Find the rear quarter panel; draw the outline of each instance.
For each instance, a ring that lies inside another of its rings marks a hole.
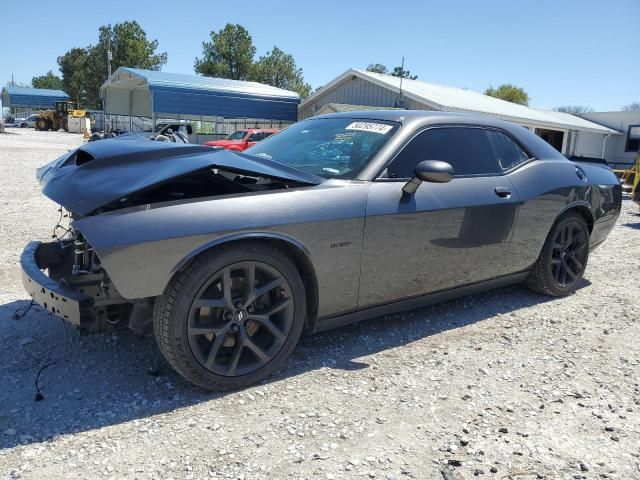
[[[593,227],[590,242],[592,248],[601,243],[610,231],[619,215],[621,206],[621,190],[618,180],[608,168],[594,165],[579,164],[566,160],[549,160],[547,161],[534,161],[513,172],[509,176],[522,202],[518,209],[513,241],[520,253],[515,268],[520,269],[529,268],[537,259],[552,225],[563,213],[572,208],[583,207],[590,211],[593,221]],[[576,165],[587,174],[584,180],[580,179],[576,173]]]

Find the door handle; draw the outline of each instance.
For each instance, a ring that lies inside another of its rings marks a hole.
[[[511,195],[511,189],[508,187],[495,187],[494,192],[495,190],[496,195],[502,198],[509,198]]]

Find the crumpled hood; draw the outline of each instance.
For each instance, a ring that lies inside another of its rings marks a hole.
[[[138,135],[127,135],[110,139],[90,142],[38,169],[37,176],[45,195],[71,212],[84,216],[109,203],[146,188],[189,173],[208,168],[223,168],[241,173],[314,185],[321,183],[323,178],[271,160],[224,150],[213,150],[209,147],[154,141]]]

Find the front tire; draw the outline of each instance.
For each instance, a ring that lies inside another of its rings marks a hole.
[[[586,221],[579,213],[569,212],[558,219],[552,228],[546,240],[541,253],[533,268],[527,281],[528,287],[537,292],[552,296],[565,296],[574,293],[583,276],[587,264],[589,253],[589,231]]]
[[[183,270],[176,274],[156,303],[154,310],[154,335],[161,351],[171,366],[189,382],[208,390],[226,390],[240,388],[259,382],[277,371],[291,354],[300,337],[305,322],[306,308],[305,290],[300,275],[291,261],[279,251],[259,243],[248,242],[232,246],[224,246],[197,256]]]
[[[47,131],[51,128],[51,124],[49,120],[45,119],[38,119],[36,123],[36,130],[43,131]]]

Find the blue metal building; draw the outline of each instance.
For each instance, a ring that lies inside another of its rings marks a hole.
[[[53,109],[56,101],[65,101],[69,100],[69,95],[61,90],[42,89],[6,86],[2,88],[1,96],[2,100],[2,104],[4,108],[9,108],[13,110],[22,109]]]
[[[205,118],[248,118],[294,122],[297,118],[297,110],[300,99],[298,93],[254,82],[240,81],[191,75],[187,75],[120,67],[111,76],[102,86],[100,90],[104,112],[108,115],[120,115],[144,117],[159,118],[201,119]]]

